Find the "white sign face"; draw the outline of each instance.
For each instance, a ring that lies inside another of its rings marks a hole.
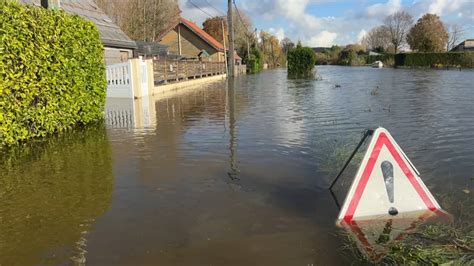
[[[340,212],[338,219],[348,222],[352,220],[368,220],[379,219],[388,215],[396,218],[399,213],[403,213],[416,212],[425,210],[434,211],[441,209],[439,205],[421,180],[417,171],[397,144],[386,129],[379,128],[374,131],[373,136]]]

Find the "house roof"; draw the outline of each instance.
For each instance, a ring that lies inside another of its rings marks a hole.
[[[464,44],[464,48],[466,48],[470,49],[474,48],[474,39],[467,39],[462,43]]]
[[[202,29],[200,28],[194,23],[188,20],[181,17],[180,22],[186,26],[196,34],[212,46],[218,50],[222,50],[224,49],[223,45],[210,35]]]
[[[218,41],[194,23],[184,18],[180,17],[176,22],[169,27],[166,31],[162,33],[159,39],[163,38],[166,34],[175,28],[178,24],[182,24],[185,26],[197,35],[207,43],[213,47],[217,50],[222,51],[224,50],[224,46]],[[234,58],[237,60],[242,60],[242,58],[235,52]],[[228,47],[227,49],[227,53],[229,51]]]
[[[73,14],[78,15],[90,21],[94,22],[98,29],[104,46],[109,47],[124,48],[135,49],[136,45],[134,41],[129,38],[97,5],[93,0],[60,0],[60,7],[67,12]],[[19,0],[26,4],[32,4],[37,6],[41,6],[41,0]]]
[[[170,25],[170,26],[166,31],[162,33],[159,39],[163,38],[166,34],[172,30],[179,24],[181,24],[185,26],[190,30],[197,35],[203,40],[217,50],[222,51],[223,51],[224,48],[222,44],[194,23],[184,18],[180,17],[174,24]]]

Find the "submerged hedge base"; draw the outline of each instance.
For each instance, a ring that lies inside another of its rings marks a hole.
[[[49,134],[63,131],[76,125],[85,124],[102,118],[105,101],[106,91],[105,69],[103,57],[103,48],[98,31],[93,23],[59,10],[52,10],[0,0],[0,141],[0,146],[9,145],[24,141],[30,138],[45,136]]]
[[[448,52],[446,53],[404,53],[395,55],[395,66],[416,67],[444,67],[449,66],[469,68],[474,68],[474,52]]]
[[[376,61],[382,61],[387,66],[386,62],[394,62],[396,67],[409,67],[413,68],[420,67],[424,67],[428,68],[433,67],[437,68],[448,67],[453,67],[474,68],[474,52],[448,52],[446,53],[402,53],[394,55],[392,54],[388,54],[372,56],[367,56],[367,64],[371,64]]]

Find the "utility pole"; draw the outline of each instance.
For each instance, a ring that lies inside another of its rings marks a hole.
[[[229,71],[228,76],[233,77],[234,77],[234,67],[235,63],[234,56],[234,42],[233,21],[233,10],[232,1],[234,0],[228,0],[228,12],[227,16],[228,22],[229,42]]]

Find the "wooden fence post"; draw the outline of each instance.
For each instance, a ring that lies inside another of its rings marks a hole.
[[[164,68],[164,84],[167,84],[168,79],[167,76],[168,76],[167,73],[168,66],[167,65],[166,58],[164,61],[164,66],[163,64]]]
[[[179,60],[177,60],[176,63],[176,82],[180,81],[179,80]]]
[[[184,67],[185,71],[185,80],[189,79],[188,78],[188,63],[189,62],[185,61],[185,69]]]

